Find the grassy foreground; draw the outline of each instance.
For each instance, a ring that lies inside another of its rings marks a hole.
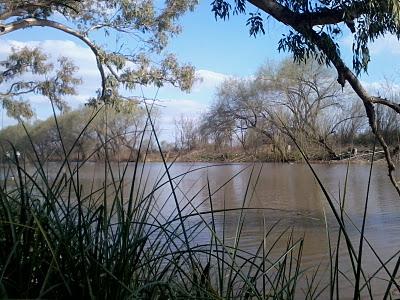
[[[395,280],[400,263],[398,250],[390,261],[382,261],[374,251],[381,267],[373,274],[365,274],[362,260],[365,247],[371,247],[364,235],[366,212],[363,219],[358,240],[351,239],[347,231],[348,221],[344,210],[345,194],[337,205],[314,173],[337,222],[339,231],[331,235],[328,225],[329,272],[326,280],[320,281],[318,271],[302,268],[303,239],[294,237],[292,230],[275,233],[274,226],[264,228],[264,239],[259,241],[259,247],[251,252],[241,249],[240,245],[246,213],[246,203],[252,197],[253,191],[249,180],[241,208],[236,211],[238,219],[234,237],[228,241],[225,235],[225,219],[230,210],[213,210],[213,193],[208,180],[204,188],[209,194],[203,201],[209,204],[210,210],[200,212],[195,200],[177,192],[186,173],[174,176],[170,173],[172,164],[165,163],[152,121],[149,117],[139,144],[137,155],[146,158],[151,141],[159,147],[165,168],[153,185],[144,171],[147,163],[120,164],[117,171],[107,159],[107,145],[103,144],[106,158],[104,162],[104,182],[100,185],[83,185],[80,172],[87,161],[73,162],[68,158],[73,149],[65,149],[60,134],[61,146],[66,159],[49,172],[46,162],[37,158],[34,163],[27,164],[19,157],[15,148],[11,159],[2,165],[0,184],[0,298],[159,299],[306,299],[372,298],[379,293],[389,299],[394,291],[400,291],[399,282]],[[378,274],[388,280],[384,291],[374,291],[370,282]],[[342,251],[347,252],[352,271],[345,273],[340,270]],[[341,288],[343,282],[350,282],[352,295],[344,294]],[[209,242],[200,244],[197,239],[198,235],[206,235]],[[251,173],[258,181],[260,174],[253,169]],[[222,230],[217,229],[217,220],[222,220]],[[285,247],[277,253],[277,245],[283,243]],[[173,210],[164,209],[172,203]],[[365,213],[368,205],[368,196],[365,202]]]

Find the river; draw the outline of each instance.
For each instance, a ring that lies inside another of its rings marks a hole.
[[[215,213],[216,232],[224,235],[225,243],[234,243],[240,216],[244,222],[239,246],[247,251],[254,252],[263,240],[265,233],[273,227],[273,231],[263,243],[272,243],[286,229],[286,237],[292,229],[294,240],[304,237],[304,245],[302,263],[304,268],[319,266],[319,276],[327,278],[329,274],[329,256],[328,231],[331,238],[331,246],[336,244],[338,224],[316,179],[306,164],[281,164],[275,163],[235,164],[174,163],[168,171],[173,180],[174,191],[183,215],[222,209],[230,209],[229,214]],[[377,163],[373,166],[370,186],[365,236],[384,262],[400,248],[400,200],[390,183],[385,165]],[[356,226],[360,228],[366,201],[370,168],[369,163],[351,163],[348,167],[348,175],[346,183],[347,164],[316,164],[312,166],[338,209],[338,202],[345,197],[345,224],[350,237],[357,250],[359,237]],[[149,193],[153,188],[167,182],[167,176],[163,163],[147,163],[144,167],[141,163],[136,182],[142,173],[142,182],[139,189],[144,194]],[[104,165],[97,163],[87,163],[79,170],[82,186],[93,184],[101,185],[104,180]],[[163,208],[159,218],[167,218],[176,211],[176,204],[171,194],[171,186],[167,183],[157,191],[157,206]],[[364,246],[363,267],[368,278],[381,264],[366,244]],[[351,267],[347,252],[343,243],[339,256],[340,268],[345,275],[351,273]],[[124,182],[125,186],[124,195],[128,195],[134,167],[134,163],[129,163]],[[371,280],[375,296],[380,296],[384,292],[385,282],[378,278]],[[210,235],[204,230],[197,233],[192,242],[198,244],[205,244],[209,242]],[[351,284],[342,279],[344,294],[352,297]],[[285,243],[278,243],[271,253],[278,253],[284,251]],[[124,165],[113,164],[115,178],[120,174]],[[203,218],[208,222],[211,216],[204,213]],[[200,217],[192,217],[188,222],[196,222]],[[49,167],[47,171],[51,174],[56,168]],[[243,214],[236,208],[247,208]],[[390,262],[387,267],[392,270],[394,263]],[[377,277],[385,277],[384,273],[380,272]]]

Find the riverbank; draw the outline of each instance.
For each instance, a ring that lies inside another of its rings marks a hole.
[[[303,157],[299,151],[292,151],[286,155],[284,160],[279,153],[268,151],[253,151],[245,152],[240,149],[215,150],[211,149],[197,149],[189,151],[185,150],[179,151],[175,150],[163,151],[163,156],[166,161],[210,163],[240,163],[265,162],[304,163],[305,161]],[[313,163],[346,163],[349,158],[352,162],[359,163],[368,163],[373,151],[366,147],[359,150],[355,154],[350,151],[340,153],[337,158],[333,159],[329,158],[324,151],[313,150],[306,151],[307,159]],[[147,153],[129,153],[125,151],[116,154],[112,153],[108,153],[108,161],[133,162],[137,160],[149,162],[162,162],[163,159],[159,152],[155,150],[152,151],[148,150]],[[93,153],[88,157],[76,154],[69,155],[69,161],[80,161],[101,162],[105,159],[100,155]],[[384,162],[384,158],[383,151],[377,150],[375,153],[375,161],[379,163],[380,161]],[[63,157],[49,156],[42,161],[63,161]],[[19,160],[31,161],[30,155],[19,155]],[[11,155],[4,155],[3,162],[13,158]],[[393,159],[400,161],[397,154]]]
[[[286,161],[282,159],[277,153],[265,152],[259,152],[247,153],[240,151],[211,151],[203,149],[204,150],[180,151],[169,151],[163,153],[167,161],[190,162],[218,163],[219,162],[233,163],[258,162],[279,162],[304,163],[304,159],[300,152],[295,151],[287,155]],[[348,159],[356,163],[368,163],[372,153],[369,149],[364,149],[355,155],[349,152],[341,154],[340,159],[330,159],[320,152],[307,153],[310,162],[315,163],[343,163],[348,161]],[[148,153],[145,161],[150,161],[157,162],[161,161],[161,156],[157,153]],[[375,158],[377,162],[385,160],[382,152],[377,151]]]

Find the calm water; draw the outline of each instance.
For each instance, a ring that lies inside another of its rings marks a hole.
[[[334,241],[337,228],[333,215],[321,190],[308,167],[302,164],[226,164],[215,166],[209,164],[175,163],[170,169],[172,177],[178,176],[174,180],[175,190],[184,214],[209,211],[211,207],[210,198],[214,210],[225,208],[230,209],[245,207],[253,208],[245,213],[244,226],[240,246],[246,250],[255,251],[263,239],[265,231],[278,222],[270,238],[271,240],[287,228],[293,228],[295,237],[305,237],[303,263],[305,267],[321,264],[321,274],[327,271],[328,247],[327,226]],[[376,164],[373,169],[370,189],[366,228],[366,237],[384,261],[400,249],[400,200],[389,181],[385,165]],[[369,164],[352,164],[349,168],[349,174],[346,193],[346,213],[354,224],[360,227],[367,193]],[[343,196],[347,164],[319,164],[314,166],[321,180],[333,198],[337,201]],[[235,236],[239,214],[236,210],[224,216],[220,214],[216,215],[217,233],[224,231],[227,242]],[[144,168],[142,178],[147,182],[144,193],[148,192],[157,181],[165,182],[166,178],[163,165],[159,163],[148,163]],[[91,184],[93,176],[95,185],[100,185],[104,180],[104,165],[90,163],[80,170],[80,178],[86,178]],[[165,217],[174,212],[175,204],[170,196],[171,188],[167,183],[157,194],[157,199]],[[378,261],[366,245],[364,265],[367,274],[371,275],[379,265]],[[351,221],[347,221],[348,230],[352,239],[356,242],[360,236]],[[341,269],[345,272],[350,272],[351,268],[346,254],[343,250]],[[209,235],[205,232],[196,236],[195,243],[208,243]],[[126,177],[131,178],[133,171],[133,164],[128,167]],[[125,179],[126,189],[123,193],[128,194],[130,181]],[[384,283],[377,279],[372,284],[378,287]],[[328,227],[325,222],[324,211],[326,212]],[[49,175],[55,168],[49,167]],[[115,175],[119,168],[115,165]]]

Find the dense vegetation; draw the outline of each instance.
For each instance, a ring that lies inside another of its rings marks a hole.
[[[108,158],[114,160],[134,160],[132,153],[136,153],[145,123],[145,112],[139,107],[137,102],[120,101],[111,108],[86,106],[75,110],[66,111],[56,119],[51,117],[44,121],[38,121],[32,124],[22,123],[6,128],[0,132],[0,137],[2,149],[0,150],[2,157],[10,156],[12,152],[12,147],[19,151],[27,161],[37,161],[37,156],[44,161],[63,160],[64,155],[62,147],[71,152],[68,159],[77,160],[101,160],[105,158],[104,144],[108,145]],[[59,134],[58,130],[61,131],[62,141]]]

